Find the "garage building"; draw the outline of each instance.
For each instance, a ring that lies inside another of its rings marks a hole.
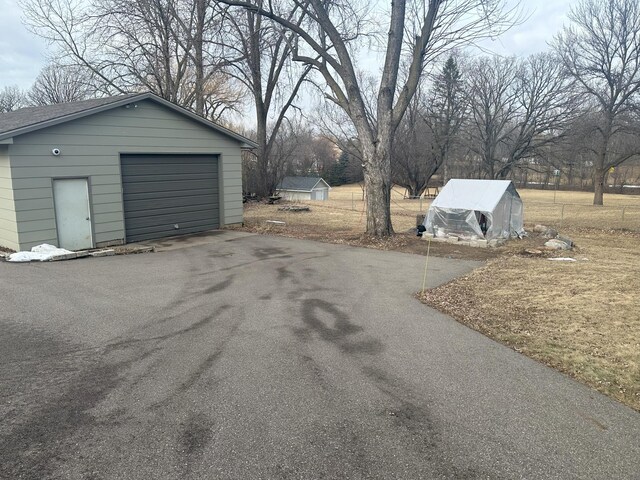
[[[0,115],[0,246],[22,251],[45,242],[73,250],[113,245],[205,231],[242,222],[242,193],[241,150],[256,147],[250,140],[152,94],[146,93],[117,96],[64,104],[27,108]]]
[[[295,201],[308,200],[318,200],[323,201],[329,199],[329,191],[331,188],[328,183],[321,178],[317,177],[300,177],[286,176],[280,183],[276,189],[281,196],[287,200]]]

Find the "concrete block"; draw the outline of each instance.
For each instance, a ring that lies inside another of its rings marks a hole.
[[[423,233],[423,238],[430,239],[434,239],[434,234],[432,233],[425,233],[427,232]]]
[[[135,254],[146,253],[150,253],[155,251],[155,247],[154,246],[144,245],[137,245],[135,246],[130,246],[132,247],[125,252],[128,254],[130,253]]]
[[[106,249],[108,250],[103,250],[92,252],[91,251],[90,256],[95,257],[102,257],[111,256],[115,255],[115,250],[111,249]]]
[[[73,253],[66,254],[56,255],[50,258],[48,261],[57,261],[68,260],[77,258],[77,253],[75,252],[71,252]]]
[[[478,248],[488,248],[488,242],[485,240],[475,240],[471,242],[471,246]]]
[[[458,243],[459,239],[460,238],[453,236],[449,236],[451,237],[447,237],[446,242],[449,243]]]

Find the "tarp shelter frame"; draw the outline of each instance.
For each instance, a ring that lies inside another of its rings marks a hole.
[[[524,234],[523,221],[523,203],[513,183],[508,180],[493,180],[451,179],[443,188],[431,204],[423,224],[427,232],[437,237],[454,235],[459,237],[482,238],[489,240],[501,238],[519,237]]]

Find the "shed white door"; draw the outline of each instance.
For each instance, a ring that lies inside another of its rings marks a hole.
[[[57,246],[71,250],[78,250],[92,248],[92,236],[89,203],[87,179],[54,179],[53,184],[54,201],[59,245]]]
[[[319,200],[323,201],[328,199],[328,190],[326,189],[317,189],[312,191],[311,199],[314,200]]]

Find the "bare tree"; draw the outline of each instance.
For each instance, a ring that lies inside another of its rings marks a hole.
[[[501,170],[500,166],[507,155],[506,144],[515,127],[514,122],[517,110],[517,99],[519,93],[515,87],[519,72],[519,64],[515,57],[503,58],[495,56],[480,58],[474,62],[470,74],[470,106],[471,120],[468,130],[470,150],[480,158],[485,170],[484,174],[490,178],[495,178]]]
[[[309,68],[294,69],[291,63],[291,52],[292,34],[273,22],[250,10],[240,12],[236,11],[225,15],[225,32],[221,41],[225,55],[229,60],[226,71],[245,86],[252,96],[256,117],[256,141],[258,145],[256,156],[258,174],[255,193],[262,197],[271,195],[279,182],[280,159],[274,153],[281,129],[307,76]],[[285,19],[294,25],[299,25],[303,17],[294,9]],[[258,0],[257,4],[261,9],[264,1]]]
[[[458,140],[459,133],[467,114],[468,102],[468,96],[457,59],[451,55],[446,61],[441,72],[435,75],[432,91],[424,108],[425,114],[424,120],[430,131],[433,140],[432,157],[432,166],[430,170],[429,178],[444,167],[446,172],[447,161],[450,153]],[[445,171],[444,182],[446,183],[448,176]]]
[[[5,86],[0,92],[0,113],[10,112],[27,106],[27,98],[25,94],[16,84],[12,86]]]
[[[434,0],[409,2],[391,1],[387,14],[389,19],[386,41],[382,46],[384,52],[383,67],[377,91],[376,110],[371,116],[363,97],[353,41],[365,33],[375,36],[382,32],[368,30],[369,26],[375,24],[382,14],[377,3],[346,2],[315,0],[272,2],[265,4],[244,0],[220,0],[224,4],[241,7],[273,20],[294,34],[292,41],[294,60],[314,68],[321,76],[326,86],[325,95],[347,113],[357,132],[363,159],[366,190],[367,234],[378,237],[388,236],[393,232],[390,215],[391,161],[393,137],[417,89],[427,62],[447,49],[484,36],[491,36],[511,25],[512,15],[503,11],[503,0]],[[304,12],[306,23],[300,25],[291,20],[291,12],[296,10]],[[400,77],[399,72],[402,64],[407,64],[406,75]]]
[[[75,66],[66,66],[53,63],[46,66],[42,69],[31,88],[27,94],[30,101],[33,105],[43,105],[72,102],[82,100],[89,98],[95,94],[91,74],[85,69]]]
[[[466,97],[462,80],[462,76],[454,56],[449,56],[440,70],[431,79],[430,91],[423,93],[423,86],[418,89],[408,108],[404,118],[396,132],[393,148],[392,165],[392,176],[395,183],[404,187],[412,197],[419,197],[427,187],[432,177],[443,167],[456,139],[465,116],[466,104]]]
[[[108,94],[147,90],[202,115],[207,114],[216,121],[227,109],[235,109],[242,99],[239,91],[230,87],[226,77],[221,75],[221,60],[214,39],[220,27],[218,14],[213,7],[212,0],[24,0],[23,7],[28,24],[33,31],[56,46],[58,56],[91,72],[98,91]]]
[[[290,173],[294,175],[301,175],[322,176],[330,170],[333,165],[337,162],[338,151],[334,144],[324,136],[320,135],[311,128],[307,126],[302,128],[297,133],[298,137],[297,141],[298,147],[294,153],[294,157],[290,165]]]
[[[597,111],[597,118],[592,124],[592,137],[598,138],[594,150],[593,176],[595,205],[602,205],[604,188],[608,172],[640,152],[633,141],[627,141],[631,137],[636,137],[640,132],[630,117],[638,109],[638,93],[640,89],[640,2],[636,0],[582,0],[572,8],[569,17],[571,22],[554,40],[553,45],[569,75],[574,78]]]
[[[297,174],[295,166],[295,158],[300,151],[306,136],[300,132],[305,128],[298,122],[285,121],[278,131],[278,135],[273,137],[269,170],[273,187],[272,194],[275,193],[276,187],[287,174]],[[262,172],[258,157],[257,152],[254,150],[244,156],[243,163],[243,187],[246,193],[255,194],[263,183]],[[249,136],[255,138],[255,132]]]
[[[431,130],[424,117],[425,112],[421,111],[423,99],[418,93],[411,102],[402,121],[397,129],[392,149],[392,156],[391,160],[392,176],[394,183],[403,187],[407,190],[409,197],[419,197],[427,187],[430,179],[439,166],[435,152],[435,141]]]
[[[507,178],[515,167],[524,159],[534,157],[543,149],[558,141],[565,133],[570,121],[577,115],[578,101],[573,92],[571,81],[563,74],[560,63],[550,54],[536,54],[523,61],[514,58],[490,57],[477,60],[471,73],[470,88],[471,121],[469,128],[469,148],[481,159],[485,176],[492,178]]]

